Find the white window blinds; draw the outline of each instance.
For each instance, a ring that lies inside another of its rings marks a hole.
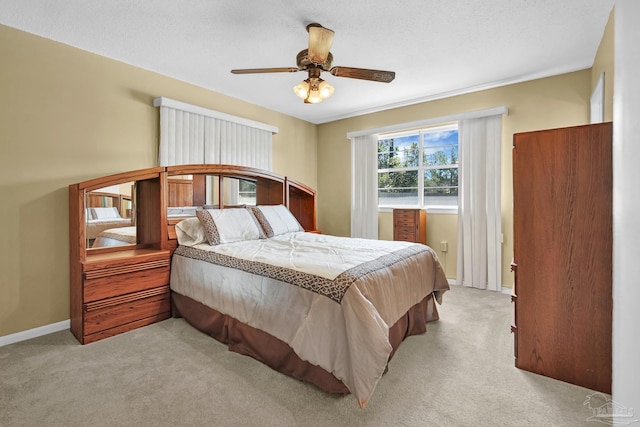
[[[231,164],[272,170],[272,134],[279,132],[277,127],[211,110],[163,97],[154,99],[154,106],[160,107],[160,127],[159,166],[208,163],[213,164]]]

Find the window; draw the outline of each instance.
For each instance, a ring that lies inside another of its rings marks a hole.
[[[458,207],[458,125],[448,125],[418,130],[382,135],[378,139],[378,203],[380,207]]]

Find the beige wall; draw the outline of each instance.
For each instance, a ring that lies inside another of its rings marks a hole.
[[[317,189],[317,126],[179,81],[10,28],[0,26],[0,230],[0,336],[69,319],[68,224],[68,185],[91,178],[156,165],[159,113],[152,105],[153,97],[164,96],[277,126],[281,130],[273,139],[273,166],[276,173],[290,176]]]
[[[457,215],[449,214],[427,214],[427,244],[435,250],[448,278],[456,278],[457,246]],[[379,239],[386,240],[393,240],[393,215],[391,211],[388,212],[384,211],[379,213]],[[440,243],[444,241],[448,242],[448,248],[447,252],[442,252]]]
[[[592,66],[591,81],[591,92],[595,87],[602,72],[605,74],[604,89],[605,94],[604,111],[604,121],[613,121],[613,103],[614,81],[614,11],[612,10]]]
[[[512,169],[511,153],[513,134],[519,132],[584,124],[589,123],[589,107],[591,80],[591,70],[583,71],[462,95],[319,125],[318,158],[318,209],[319,227],[324,233],[348,236],[350,227],[350,176],[351,170],[350,143],[346,136],[347,132],[379,127],[443,116],[504,105],[509,108],[509,114],[503,119],[502,164],[502,223],[504,238],[502,264],[503,285],[512,286],[513,277],[509,267],[513,252]],[[449,241],[449,251],[447,255],[447,276],[455,277],[455,260],[457,233],[451,215],[441,215],[429,214],[428,219],[428,243],[437,251],[441,260],[443,255],[439,250],[439,241],[445,240]],[[380,214],[381,237],[389,236],[390,224],[390,214]]]

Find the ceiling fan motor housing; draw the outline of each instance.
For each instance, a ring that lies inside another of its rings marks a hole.
[[[297,54],[296,61],[297,65],[300,70],[306,70],[312,67],[318,67],[325,71],[329,71],[331,68],[333,60],[333,55],[329,52],[325,61],[320,63],[313,62],[310,58],[308,53],[308,49],[304,49]]]

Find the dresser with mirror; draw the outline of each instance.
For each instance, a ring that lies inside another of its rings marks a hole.
[[[85,344],[161,320],[170,317],[169,276],[170,251],[167,246],[166,225],[166,212],[163,208],[164,168],[153,168],[133,172],[114,175],[74,184],[69,187],[70,257],[71,331],[80,342]]]

